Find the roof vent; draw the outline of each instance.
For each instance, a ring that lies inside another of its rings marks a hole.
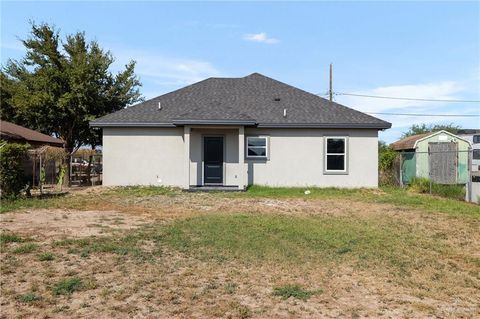
[[[287,115],[287,109],[284,109],[283,112],[283,117],[286,117]]]
[[[278,101],[282,100],[278,97],[274,98],[274,101]]]
[[[158,110],[161,110],[162,109],[161,102],[158,102]]]

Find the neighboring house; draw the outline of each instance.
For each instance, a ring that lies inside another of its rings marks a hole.
[[[222,186],[243,189],[249,184],[280,186],[361,187],[378,187],[378,131],[392,127],[390,123],[384,121],[259,74],[255,73],[242,78],[210,78],[105,116],[91,122],[91,126],[103,128],[103,185],[166,185],[182,187],[186,189],[205,186]]]
[[[401,168],[402,172],[401,177],[403,183],[409,183],[413,177],[420,177],[432,179],[432,181],[443,184],[467,184],[469,174],[468,165],[468,154],[470,147],[470,143],[456,135],[445,131],[437,131],[439,132],[419,134],[407,137],[392,144],[393,149],[402,153],[402,164]]]
[[[32,148],[28,150],[30,156],[25,159],[23,163],[24,175],[24,180],[25,184],[29,183],[31,187],[38,185],[40,177],[40,165],[43,166],[45,177],[45,181],[51,184],[55,183],[58,172],[56,160],[43,161],[42,165],[40,161],[41,154],[50,147],[63,148],[64,144],[63,140],[14,124],[6,121],[0,121],[0,139],[9,143],[29,144]]]
[[[457,135],[462,138],[468,141],[469,141],[472,146],[472,170],[476,175],[480,175],[480,129],[460,129],[462,130],[458,130]]]
[[[63,147],[64,141],[60,139],[26,128],[22,126],[18,125],[5,121],[0,121],[0,139],[8,142],[15,143],[29,143],[32,147],[37,148],[41,146],[46,146]]]

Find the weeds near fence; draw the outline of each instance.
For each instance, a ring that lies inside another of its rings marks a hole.
[[[464,185],[447,185],[439,184],[432,182],[426,178],[413,178],[407,190],[419,193],[423,193],[427,194],[431,192],[431,194],[438,195],[443,197],[461,200],[465,200],[465,189]]]

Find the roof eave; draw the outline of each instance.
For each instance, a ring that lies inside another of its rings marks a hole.
[[[175,127],[175,125],[171,123],[149,122],[99,122],[91,121],[89,124],[90,127],[96,127],[100,128],[109,127],[153,127],[168,128]]]
[[[107,127],[153,127],[168,128],[186,125],[233,125],[256,126],[259,128],[343,128],[377,129],[381,130],[391,128],[391,123],[369,123],[365,124],[355,123],[257,123],[253,120],[199,120],[177,119],[179,120],[174,120],[170,123],[140,122],[97,122],[93,121],[89,123],[91,127],[96,127],[100,128]]]
[[[256,121],[252,120],[205,120],[185,119],[176,119],[178,120],[173,120],[172,123],[177,126],[186,125],[239,125],[252,126],[257,124]]]
[[[381,130],[383,129],[387,129],[391,127],[391,123],[369,123],[365,124],[357,123],[259,123],[256,127],[263,128],[343,128],[341,129],[350,128],[373,129],[377,129]]]

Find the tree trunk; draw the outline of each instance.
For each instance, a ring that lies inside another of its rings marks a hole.
[[[91,171],[93,156],[90,152],[89,157],[89,159],[87,169],[87,180],[89,185],[92,185],[91,180]]]
[[[68,187],[70,187],[72,186],[71,181],[71,168],[72,170],[71,163],[72,155],[73,151],[73,147],[67,146],[65,147],[66,157],[66,161],[67,167],[65,175],[65,182]]]

